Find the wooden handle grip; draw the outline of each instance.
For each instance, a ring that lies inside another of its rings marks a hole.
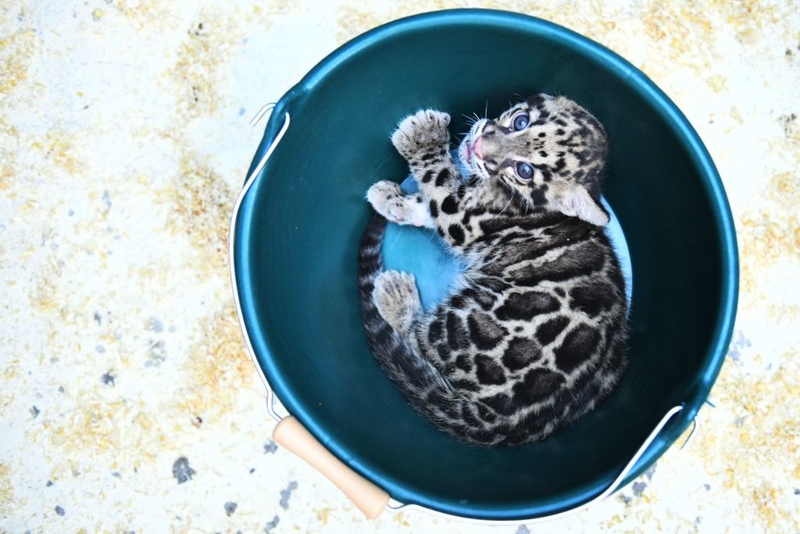
[[[360,510],[370,519],[376,519],[385,508],[390,498],[389,494],[351,469],[332,454],[321,444],[312,435],[298,420],[291,416],[287,416],[278,423],[273,432],[273,440],[300,457],[323,474],[345,493]]]

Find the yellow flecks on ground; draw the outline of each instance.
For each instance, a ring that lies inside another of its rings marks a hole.
[[[0,116],[0,144],[3,148],[0,151],[0,191],[5,191],[9,189],[17,172],[16,167],[16,152],[11,148],[18,145],[19,135],[16,127],[8,122],[5,117]]]
[[[28,69],[31,58],[35,50],[35,32],[30,29],[14,32],[7,36],[0,36],[0,95],[8,95],[17,87],[19,83],[28,78]]]
[[[178,93],[181,97],[180,103],[185,119],[213,116],[222,104],[220,86],[229,82],[221,68],[227,65],[230,57],[236,54],[241,46],[241,35],[236,31],[238,12],[222,9],[206,9],[197,15],[195,23],[187,30],[186,37],[178,52],[178,60],[168,74],[181,88]]]
[[[202,320],[200,330],[203,334],[193,347],[192,354],[184,367],[188,376],[185,391],[180,404],[183,411],[191,418],[199,416],[205,419],[210,415],[219,416],[234,409],[243,389],[252,384],[256,373],[254,365],[246,352],[238,319],[232,305],[229,304],[219,313]]]
[[[800,255],[800,223],[797,214],[782,214],[761,210],[755,213],[751,212],[744,213],[741,218],[743,249],[743,256],[752,256],[756,263],[763,264],[773,262],[782,256],[791,257]]]
[[[170,231],[186,235],[197,250],[204,255],[201,270],[203,276],[227,276],[227,250],[228,228],[231,210],[234,200],[234,193],[231,189],[209,164],[206,158],[195,152],[190,152],[183,155],[180,161],[180,174],[174,178],[168,189],[160,195],[161,201],[169,205],[170,211],[167,226]]]
[[[625,14],[612,6],[606,6],[596,2],[589,3],[567,2],[544,2],[532,1],[524,4],[524,13],[539,18],[553,22],[578,32],[585,36],[609,45],[614,39],[614,30],[626,26]]]
[[[775,488],[765,484],[757,488],[753,489],[752,495],[752,499],[758,506],[759,513],[765,520],[767,525],[775,525],[779,512],[785,519],[787,515],[785,510],[776,510],[774,504],[777,500],[777,493]]]
[[[193,29],[189,30],[187,39],[181,46],[179,53],[179,58],[172,72],[172,76],[176,79],[183,88],[181,93],[182,97],[181,103],[184,111],[192,118],[213,114],[219,108],[219,98],[215,85],[222,82],[216,78],[217,69],[221,63],[220,52],[213,48],[203,22],[198,22]]]
[[[621,515],[617,514],[607,520],[603,526],[603,530],[609,529],[618,525],[622,523],[623,519]]]
[[[800,316],[800,305],[796,304],[782,303],[769,303],[767,306],[767,317],[774,320],[777,325],[782,326],[793,326]]]
[[[323,526],[328,526],[329,516],[331,512],[331,509],[327,507],[320,509],[312,509],[317,519]]]
[[[726,89],[728,85],[727,79],[723,76],[719,75],[712,75],[707,78],[707,82],[711,89],[716,93],[720,93]]]
[[[67,417],[69,421],[67,429],[76,431],[73,435],[67,438],[68,432],[64,432],[58,428],[54,434],[64,439],[68,439],[78,441],[77,445],[79,449],[88,452],[100,452],[110,448],[119,450],[121,443],[119,437],[120,429],[119,420],[130,421],[129,409],[123,400],[109,401],[97,399],[82,404],[79,410],[75,410]],[[56,445],[63,445],[60,440],[56,440]]]
[[[14,501],[13,486],[10,479],[11,471],[9,467],[4,463],[0,463],[0,517],[10,517],[13,513],[15,506]]]
[[[758,37],[758,32],[778,22],[779,16],[773,3],[757,0],[748,0],[733,2],[722,0],[711,0],[711,4],[716,11],[721,14],[725,21],[735,29],[738,37],[743,43],[750,43]],[[786,2],[787,7],[795,2]]]
[[[776,210],[761,209],[746,212],[741,216],[738,230],[741,278],[740,287],[743,293],[743,305],[753,304],[747,299],[754,299],[759,293],[758,288],[764,277],[764,269],[771,267],[780,259],[792,259],[800,262],[800,216],[796,213],[781,213]]]
[[[52,277],[43,277],[40,281],[31,297],[31,303],[34,308],[41,313],[58,314],[61,307],[58,296],[56,285]]]
[[[0,191],[7,191],[10,187],[12,180],[15,175],[13,168],[13,166],[10,161],[7,160],[11,158],[3,158],[0,162]]]
[[[339,41],[343,42],[347,41],[369,29],[379,26],[384,20],[371,11],[348,5],[340,8],[340,13],[337,20],[339,28],[338,35]]]
[[[149,29],[150,31],[154,27],[166,27],[176,19],[169,2],[165,2],[142,0],[117,0],[109,4],[124,15],[126,19],[136,27],[142,30]]]
[[[754,377],[738,362],[729,362],[723,367],[715,387],[715,404],[720,408],[709,413],[709,417],[720,420],[712,422],[716,432],[703,432],[692,448],[701,452],[706,470],[715,478],[720,477],[724,488],[734,490],[742,497],[741,506],[744,511],[761,517],[761,525],[771,532],[796,532],[800,526],[800,518],[788,513],[787,502],[779,502],[779,495],[786,499],[797,497],[789,494],[800,481],[798,474],[798,459],[800,455],[800,420],[796,415],[795,403],[800,396],[800,371],[798,347],[794,345],[779,359],[783,363],[780,371],[768,377]],[[766,481],[763,472],[773,473],[773,477]]]
[[[399,512],[394,514],[392,518],[394,522],[404,527],[409,527],[411,526],[402,512]]]
[[[675,64],[691,69],[698,78],[704,80],[714,92],[719,92],[724,86],[725,79],[718,75],[710,76],[714,70],[711,66],[719,60],[718,54],[711,45],[718,29],[712,21],[716,18],[704,7],[691,3],[668,3],[655,1],[642,4],[640,16],[644,26],[644,33],[652,42],[641,68],[650,75],[663,72],[669,72]]]
[[[267,3],[267,9],[265,9],[264,4],[256,4],[252,5],[249,15],[260,19],[265,16],[281,15],[285,15],[296,12],[305,7],[302,4],[292,0],[272,0]],[[260,20],[260,22],[269,22],[264,20]],[[265,29],[263,25],[261,29]]]
[[[797,9],[793,1],[780,4],[753,1],[729,2],[722,0],[713,0],[709,2],[664,2],[650,0],[641,4],[633,13],[633,20],[626,21],[633,33],[638,25],[636,19],[642,20],[645,34],[651,41],[646,48],[647,54],[640,67],[658,82],[663,83],[669,88],[676,66],[686,67],[699,79],[703,80],[714,93],[722,93],[730,83],[721,73],[714,74],[720,64],[725,62],[719,51],[719,42],[730,37],[747,46],[754,46],[767,31],[774,31],[775,23],[783,17],[793,16]]]
[[[75,407],[58,419],[42,421],[41,431],[48,439],[53,451],[66,460],[71,470],[79,472],[84,469],[82,465],[86,462],[105,465],[115,464],[136,467],[153,462],[156,457],[173,440],[167,439],[167,432],[159,425],[154,424],[150,415],[135,403],[124,399],[107,399],[88,389],[77,389]]]
[[[5,416],[14,403],[16,396],[14,392],[9,390],[11,389],[7,387],[0,390],[0,415]],[[7,384],[11,383],[6,380],[5,383]]]
[[[740,126],[744,123],[744,119],[738,107],[734,105],[732,106],[728,115],[736,124]],[[728,132],[732,131],[733,128],[728,128]]]
[[[741,282],[740,286],[746,298],[744,304],[752,304],[747,298],[753,299],[758,292],[759,284],[764,279],[764,269],[771,267],[780,259],[800,262],[800,189],[800,176],[795,172],[785,172],[772,176],[762,196],[769,201],[769,205],[746,211],[739,218],[738,233],[740,253]]]
[[[69,134],[65,132],[53,129],[47,132],[44,138],[36,138],[30,144],[29,148],[40,153],[43,159],[53,162],[56,166],[70,173],[77,173],[80,169],[80,163],[77,157],[74,146]]]
[[[783,209],[794,210],[800,209],[800,172],[783,172],[772,177],[768,185],[766,192],[767,197]]]
[[[103,10],[98,8],[92,11],[92,16],[93,20],[98,21],[99,21],[103,18],[105,14]]]
[[[681,3],[672,5],[662,2],[647,2],[644,6],[643,18],[647,34],[655,41],[667,40],[668,44],[675,49],[683,49],[692,37],[693,31],[700,30],[699,36],[706,36],[713,30],[713,26],[703,11],[688,3]]]

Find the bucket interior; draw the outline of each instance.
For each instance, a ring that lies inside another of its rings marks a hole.
[[[495,520],[528,519],[564,511],[604,491],[667,411],[676,404],[686,408],[668,425],[630,475],[640,475],[685,429],[706,397],[721,364],[729,340],[736,295],[736,250],[727,202],[711,160],[690,125],[662,93],[636,69],[602,47],[560,27],[527,17],[497,12],[466,10],[417,17],[389,25],[361,36],[327,58],[279,101],[253,163],[259,161],[289,113],[291,125],[242,205],[237,226],[236,273],[244,321],[260,366],[282,403],[333,453],[387,491],[397,500],[464,517]],[[451,113],[451,134],[468,131],[465,115],[485,112],[495,117],[520,97],[537,92],[562,94],[576,100],[605,124],[610,144],[604,196],[618,218],[629,248],[634,290],[630,309],[630,364],[617,390],[600,408],[544,442],[517,448],[486,449],[460,443],[433,428],[413,411],[374,361],[362,330],[357,287],[357,246],[371,209],[363,198],[370,184],[382,179],[402,180],[409,172],[388,139],[400,119],[425,106]]]

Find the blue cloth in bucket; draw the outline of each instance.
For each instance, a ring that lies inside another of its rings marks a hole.
[[[461,259],[452,254],[446,247],[442,239],[432,229],[388,223],[382,245],[382,253],[386,269],[410,273],[415,276],[423,307],[428,311],[433,309],[450,294],[452,284],[466,266]],[[600,200],[610,215],[610,221],[605,230],[610,239],[619,259],[626,282],[626,296],[630,306],[632,291],[632,274],[630,254],[626,240],[618,219],[604,198]],[[401,189],[407,194],[416,193],[419,187],[412,175],[408,175],[401,184]],[[459,166],[463,179],[469,178],[469,173],[461,163],[456,150],[450,152]]]

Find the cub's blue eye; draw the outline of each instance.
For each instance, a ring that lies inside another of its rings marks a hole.
[[[512,122],[512,129],[515,131],[519,131],[523,130],[529,126],[530,120],[530,116],[526,113],[522,113],[515,116]]]
[[[525,162],[517,162],[515,165],[515,171],[518,179],[524,182],[529,182],[532,178],[534,173],[534,169],[529,163]]]

